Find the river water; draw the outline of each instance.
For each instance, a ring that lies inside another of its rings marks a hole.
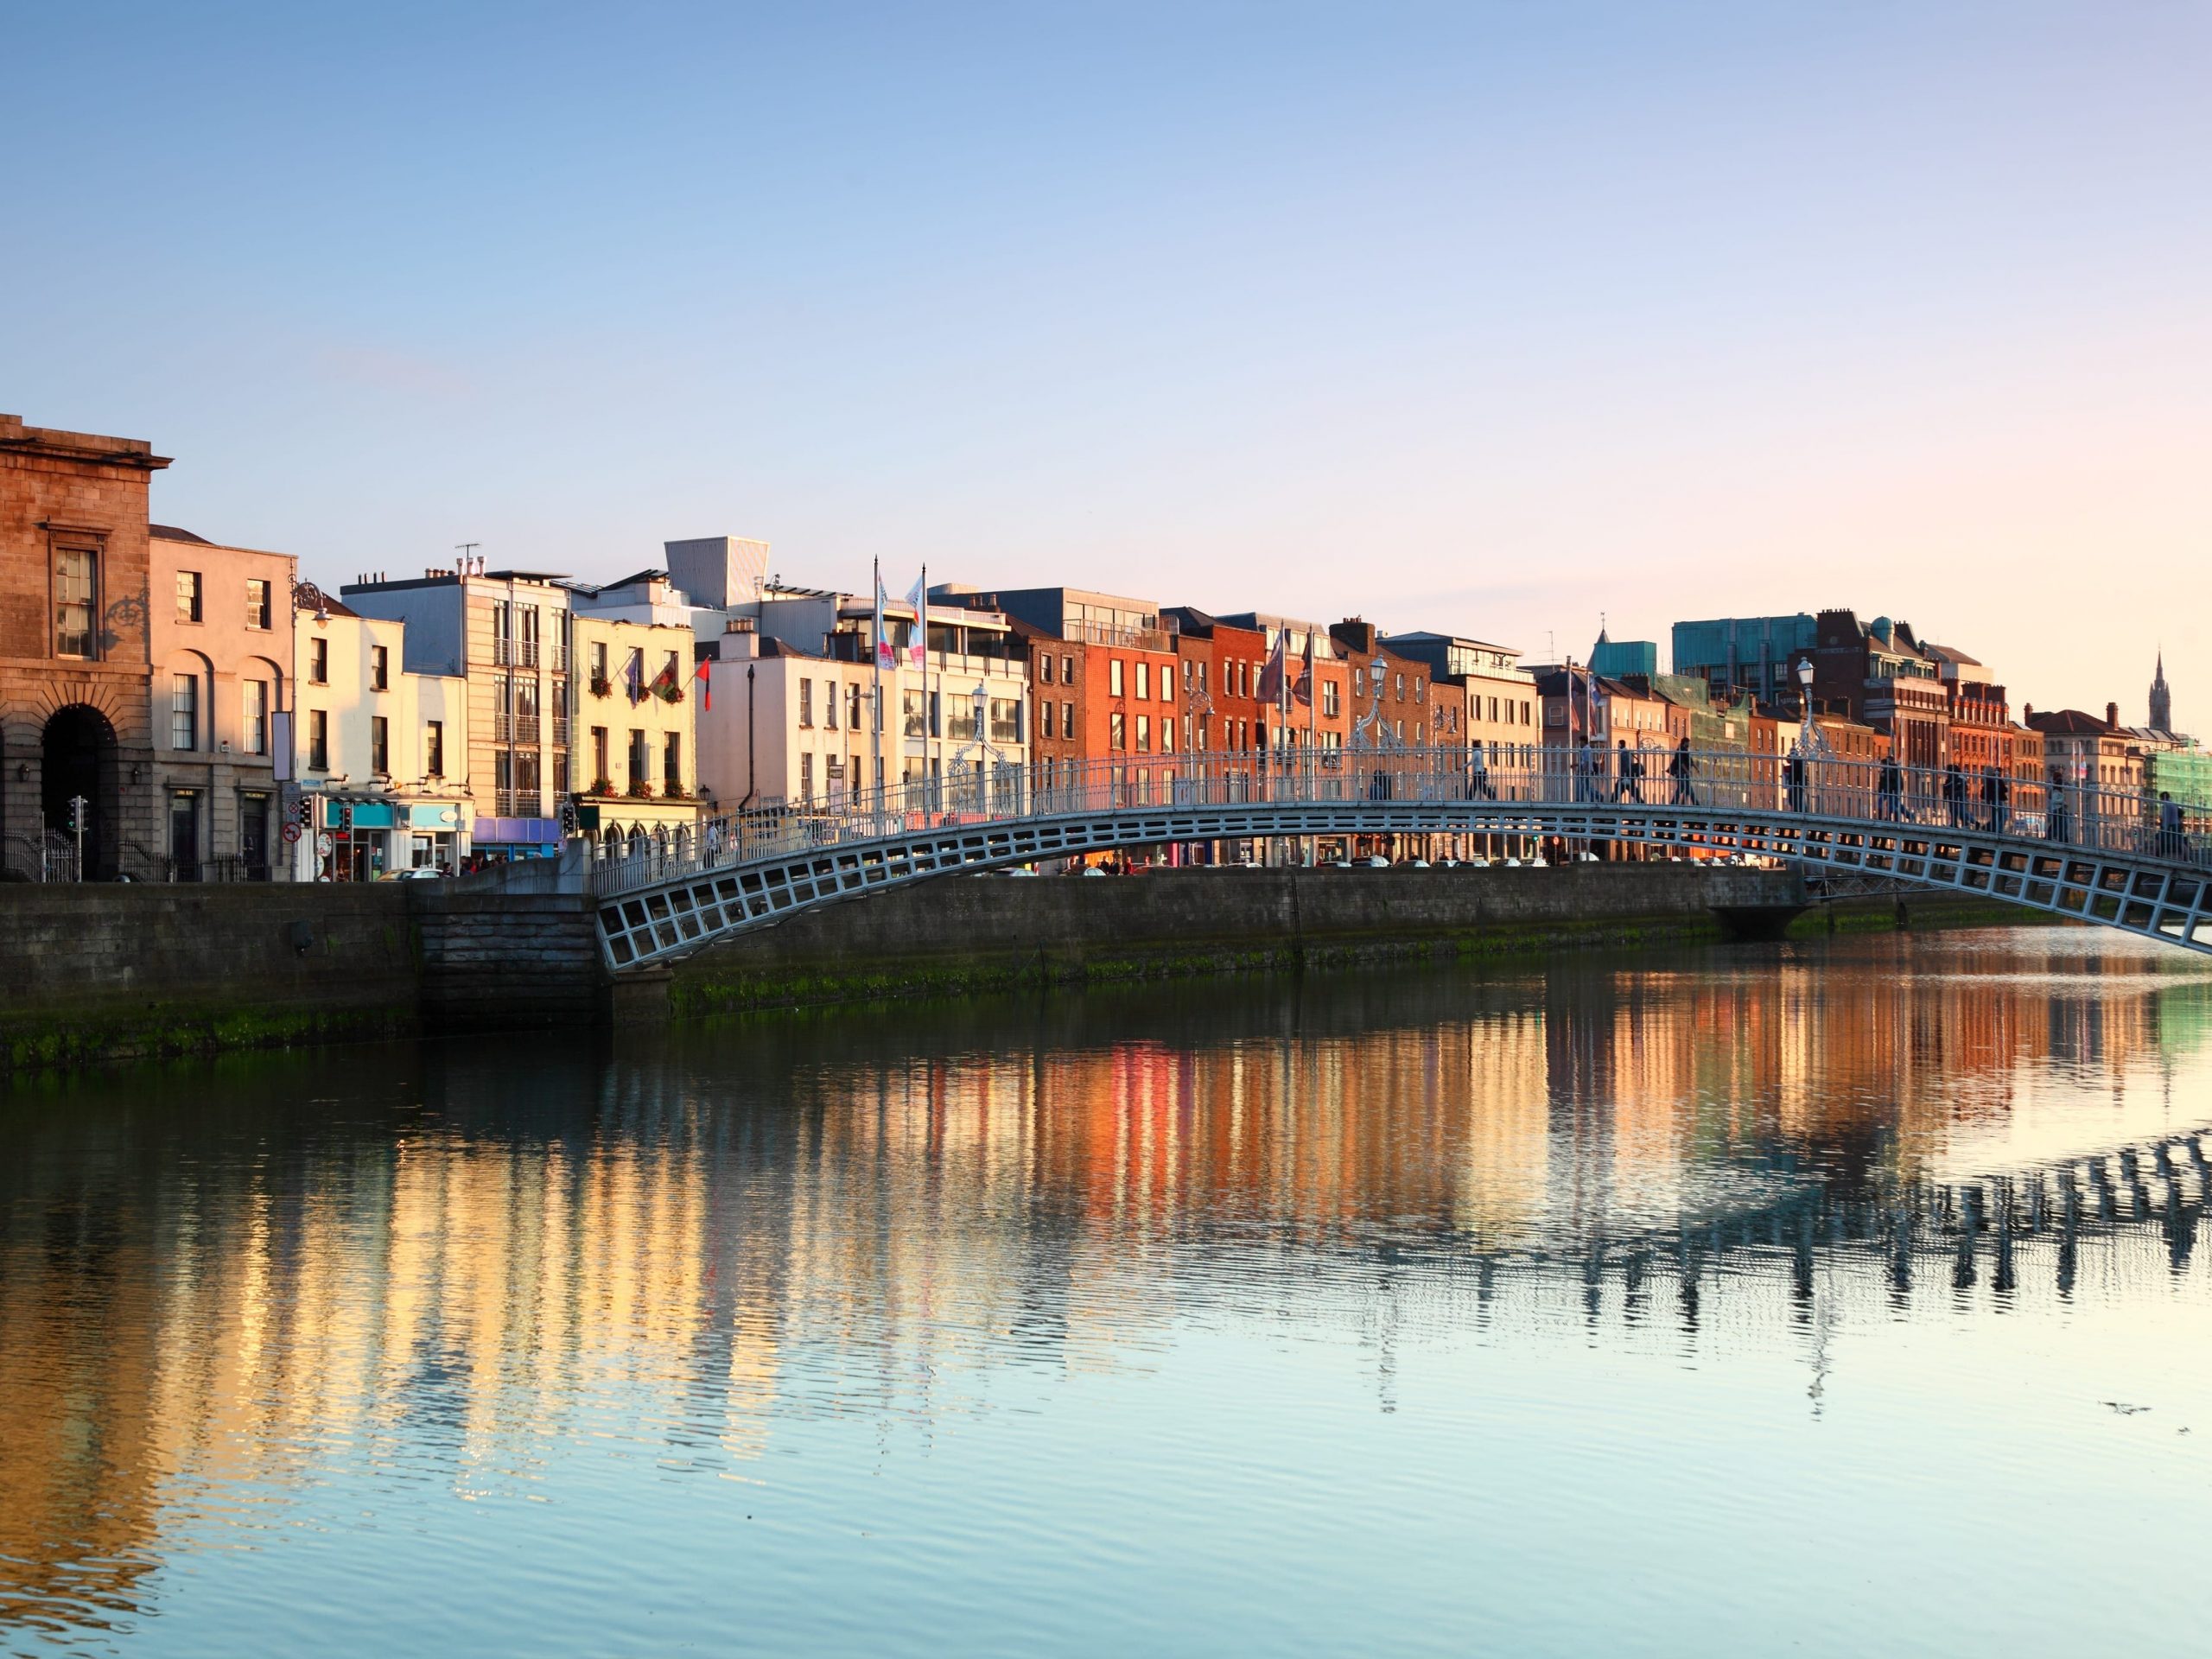
[[[1232,981],[740,1020],[641,1039],[442,1042],[242,1058],[42,1083],[0,1098],[0,1648],[22,1653],[677,1654],[2087,1652],[2194,1644],[2212,1529],[2212,1281],[2202,1215],[2212,1118],[2212,973],[2177,951],[2077,931],[2026,929],[1443,969]]]

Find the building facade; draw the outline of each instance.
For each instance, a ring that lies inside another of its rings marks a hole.
[[[292,556],[217,544],[184,530],[154,524],[149,538],[154,751],[162,856],[171,880],[290,879],[296,862],[282,854],[281,784],[291,774],[280,762],[284,712],[293,705],[293,599],[297,563]]]
[[[697,708],[712,698],[711,680],[701,683],[690,621],[640,621],[581,607],[572,612],[574,721],[570,788],[579,807],[575,827],[611,848],[651,842],[667,845],[687,838],[703,810],[698,771]],[[571,605],[590,605],[592,600],[576,594]]]
[[[162,822],[153,740],[149,495],[151,475],[169,464],[143,442],[28,426],[18,416],[0,415],[0,867],[20,876],[74,870],[79,845],[86,876],[160,874]]]
[[[410,869],[460,871],[473,855],[477,804],[471,766],[469,682],[462,676],[417,671],[406,667],[405,623],[364,616],[310,584],[299,585],[291,607],[295,690],[288,718],[291,810],[285,820],[299,832],[281,854],[295,879],[329,881],[372,880]]]

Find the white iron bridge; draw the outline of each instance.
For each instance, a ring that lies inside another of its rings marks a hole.
[[[2201,822],[2136,793],[1815,755],[1526,747],[1497,753],[1467,749],[1293,750],[1284,756],[1160,755],[1114,762],[999,766],[804,804],[779,804],[714,819],[666,847],[648,843],[594,861],[589,874],[605,962],[613,974],[675,962],[721,939],[814,909],[944,877],[1147,847],[1263,842],[1282,848],[1350,836],[1504,837],[1560,860],[1603,847],[1642,847],[1691,857],[1774,861],[1983,896],[2212,955],[2207,912],[2212,861]]]

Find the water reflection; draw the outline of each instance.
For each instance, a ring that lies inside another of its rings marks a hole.
[[[340,1484],[372,1494],[424,1484],[457,1501],[561,1487],[567,1448],[594,1437],[628,1448],[638,1482],[746,1474],[797,1424],[858,1418],[931,1432],[987,1405],[1007,1368],[1146,1373],[1191,1329],[1240,1328],[1358,1348],[1386,1411],[1407,1342],[1642,1342],[1705,1359],[1776,1349],[1831,1389],[1837,1327],[1905,1316],[1965,1321],[2029,1300],[2123,1302],[2182,1285],[2202,1300],[2195,1252],[2211,1179],[2200,1138],[2212,980],[2152,948],[2055,931],[1560,964],[1548,972],[1374,974],[766,1020],[613,1046],[438,1045],[237,1062],[19,1092],[0,1125],[0,1629],[151,1639],[161,1569],[181,1552],[270,1545],[309,1491]]]

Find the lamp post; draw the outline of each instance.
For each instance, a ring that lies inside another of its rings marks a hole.
[[[1800,751],[1808,758],[1830,758],[1832,753],[1818,725],[1813,709],[1812,690],[1815,671],[1812,660],[1808,657],[1800,660],[1796,671],[1802,690],[1801,705],[1802,719],[1799,743]]]

